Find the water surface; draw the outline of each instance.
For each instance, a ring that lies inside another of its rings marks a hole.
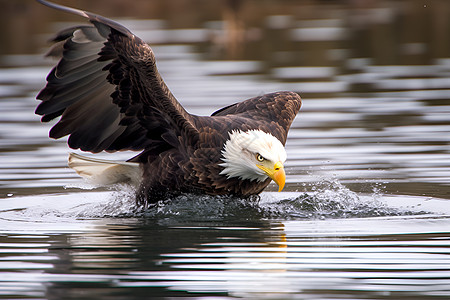
[[[34,98],[53,63],[42,58],[43,48],[3,51],[1,56],[0,89],[0,298],[59,299],[140,299],[151,296],[160,297],[287,299],[447,299],[450,295],[450,62],[445,28],[449,28],[442,12],[450,8],[442,1],[440,7],[424,7],[421,1],[388,1],[365,7],[351,7],[338,1],[333,4],[315,3],[309,5],[243,6],[241,10],[258,12],[253,19],[244,13],[246,38],[227,41],[223,26],[229,19],[221,19],[220,7],[205,6],[205,13],[188,11],[187,25],[181,25],[170,15],[162,15],[156,20],[120,20],[153,46],[161,73],[174,94],[190,112],[205,115],[234,102],[272,91],[289,90],[298,92],[303,98],[302,110],[292,126],[287,144],[287,184],[284,192],[276,193],[273,184],[254,202],[231,198],[184,195],[147,210],[136,209],[131,187],[96,188],[84,182],[66,166],[68,149],[64,140],[48,140],[48,131],[52,124],[41,124],[34,112],[37,102]],[[40,40],[57,28],[66,28],[65,17],[43,15]],[[113,156],[125,159],[135,154],[119,153]],[[412,37],[405,28],[416,29]]]

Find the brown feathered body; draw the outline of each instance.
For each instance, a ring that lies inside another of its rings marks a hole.
[[[271,93],[228,106],[208,116],[197,116],[188,113],[174,97],[160,76],[152,49],[145,43],[120,24],[100,16],[38,0],[43,4],[88,18],[93,25],[78,26],[60,32],[54,40],[55,44],[49,52],[50,56],[59,56],[60,60],[47,77],[47,84],[37,97],[42,101],[36,110],[45,122],[61,116],[59,122],[50,130],[50,137],[57,139],[69,135],[68,143],[71,148],[92,152],[130,150],[142,152],[129,161],[140,163],[143,175],[138,194],[138,200],[154,202],[172,194],[187,192],[204,193],[212,195],[231,194],[245,197],[260,193],[270,182],[269,178],[262,182],[230,178],[220,174],[223,169],[220,165],[223,147],[232,130],[243,130],[258,129],[271,134],[285,144],[288,130],[301,105],[300,97],[296,93],[288,92]]]

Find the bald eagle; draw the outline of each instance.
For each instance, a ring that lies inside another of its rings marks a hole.
[[[94,153],[124,150],[141,151],[138,155],[125,162],[104,160],[86,157],[72,153],[69,157],[69,166],[76,170],[78,174],[104,184],[126,181],[138,183],[137,200],[139,204],[147,204],[181,193],[194,193],[214,195],[233,195],[244,197],[258,194],[273,180],[281,191],[285,184],[285,173],[283,165],[286,159],[285,145],[289,128],[301,106],[301,100],[298,94],[291,92],[278,92],[252,98],[223,108],[208,116],[199,116],[188,113],[171,93],[158,72],[153,51],[149,46],[123,26],[105,17],[41,0],[37,1],[50,7],[87,18],[93,25],[80,25],[59,32],[53,40],[55,44],[49,51],[48,56],[56,56],[61,59],[48,75],[46,85],[36,97],[42,101],[35,111],[44,123],[61,116],[59,121],[50,130],[49,136],[56,139],[69,135],[68,142],[69,147]]]

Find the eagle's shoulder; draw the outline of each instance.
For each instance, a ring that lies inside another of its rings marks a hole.
[[[297,93],[289,91],[284,91],[280,92],[277,92],[265,94],[261,96],[254,97],[241,102],[230,105],[222,108],[214,112],[211,116],[223,116],[233,114],[247,113],[251,111],[259,111],[262,113],[266,112],[279,113],[284,109],[288,109],[295,116],[298,112],[302,104],[300,96]]]
[[[224,129],[225,128],[229,130],[239,129],[244,131],[254,129],[258,129],[276,136],[284,145],[287,138],[287,134],[293,121],[300,109],[302,104],[300,96],[297,93],[286,91],[270,93],[227,106],[213,113],[210,117],[217,122],[212,122],[211,126]]]

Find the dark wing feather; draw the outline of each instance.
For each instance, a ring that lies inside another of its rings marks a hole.
[[[211,116],[221,120],[221,122],[228,120],[232,128],[244,130],[253,129],[259,129],[272,134],[280,140],[284,146],[286,142],[287,134],[291,125],[301,106],[301,98],[297,93],[291,92],[276,92],[253,98],[225,107],[213,113]]]
[[[42,101],[35,112],[43,116],[41,121],[48,121],[61,116],[60,120],[50,131],[50,137],[59,138],[69,134],[69,146],[92,152],[126,150],[142,150],[153,144],[164,144],[163,149],[175,145],[177,136],[183,135],[190,143],[195,144],[198,138],[198,132],[191,115],[185,111],[168,89],[157,70],[152,49],[123,26],[101,16],[51,3],[42,0],[38,0],[41,4],[87,18],[94,26],[78,26],[60,32],[54,40],[57,44],[50,50],[49,55],[58,55],[63,56],[47,77],[48,84],[36,97]]]

